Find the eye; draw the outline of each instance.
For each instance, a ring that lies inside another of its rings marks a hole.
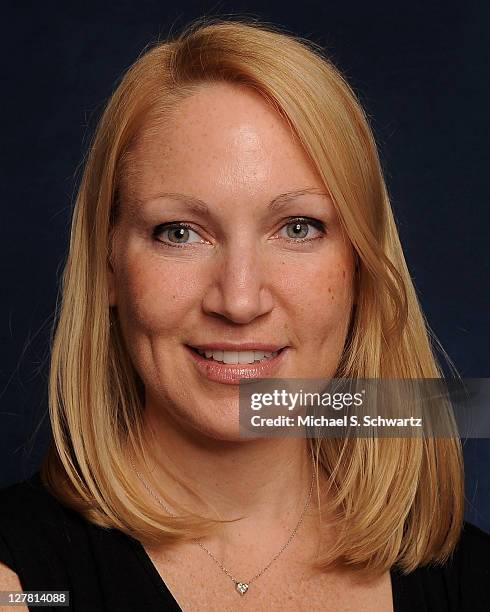
[[[295,218],[291,218],[281,229],[286,231],[286,236],[282,236],[287,239],[299,242],[312,240],[323,237],[325,235],[326,231],[324,223],[315,219],[304,217],[297,217]]]
[[[158,225],[153,231],[153,237],[160,242],[167,244],[171,246],[176,246],[204,242],[197,232],[193,231],[191,227],[186,224],[181,222],[177,223],[167,223]]]

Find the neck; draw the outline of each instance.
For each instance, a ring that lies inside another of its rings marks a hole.
[[[216,440],[182,427],[163,411],[147,406],[145,410],[144,432],[150,454],[155,460],[152,472],[153,476],[168,489],[172,497],[191,511],[214,518],[229,519],[245,519],[244,525],[249,521],[265,525],[273,521],[289,526],[294,518],[299,516],[306,502],[313,474],[310,452],[305,438],[280,438],[231,441]],[[192,495],[187,487],[176,484],[167,473],[168,469],[182,479],[198,496]],[[145,474],[140,464],[138,470]]]

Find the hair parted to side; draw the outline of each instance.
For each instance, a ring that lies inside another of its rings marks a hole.
[[[62,298],[52,350],[48,400],[54,440],[40,470],[45,484],[58,499],[101,526],[117,528],[145,542],[201,537],[220,522],[193,515],[175,503],[148,472],[147,479],[158,494],[185,514],[181,518],[168,517],[142,498],[128,477],[128,448],[146,464],[150,461],[142,433],[144,390],[127,352],[117,322],[117,314],[108,307],[108,270],[112,230],[117,220],[118,189],[132,145],[143,127],[152,121],[163,121],[181,99],[206,82],[226,81],[254,88],[289,123],[328,188],[343,226],[355,249],[358,265],[356,278],[357,298],[344,351],[336,376],[352,378],[440,378],[442,374],[430,341],[431,332],[421,310],[402,251],[373,135],[357,98],[340,73],[317,46],[267,24],[235,18],[196,21],[171,40],[157,44],[145,52],[126,73],[106,106],[90,148],[74,209],[70,245],[62,281]],[[456,438],[414,438],[359,438],[308,440],[320,468],[328,476],[330,485],[325,514],[338,537],[336,544],[317,560],[322,569],[339,564],[376,575],[396,565],[405,573],[429,562],[444,562],[458,541],[463,517],[463,474],[460,441]]]

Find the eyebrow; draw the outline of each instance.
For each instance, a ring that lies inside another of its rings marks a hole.
[[[330,196],[326,191],[313,187],[309,187],[283,193],[276,196],[268,203],[267,207],[272,212],[277,212],[289,202],[303,195],[313,194],[330,198]],[[196,213],[205,215],[209,213],[209,207],[207,203],[200,199],[192,196],[175,192],[163,192],[154,197],[141,203],[152,201],[162,198],[166,198],[185,203],[189,209]]]

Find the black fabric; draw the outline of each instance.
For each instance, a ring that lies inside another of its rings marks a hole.
[[[17,573],[23,590],[70,590],[70,610],[78,612],[160,612],[165,611],[176,612],[181,610],[164,583],[155,567],[140,543],[115,529],[103,529],[88,522],[78,514],[64,507],[44,489],[38,473],[28,480],[0,491],[0,561]],[[419,568],[406,577],[395,570],[391,571],[394,608],[395,612],[490,612],[490,536],[472,524],[465,522],[461,538],[450,562],[443,566]]]

